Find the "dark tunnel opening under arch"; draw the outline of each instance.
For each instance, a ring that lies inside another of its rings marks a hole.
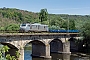
[[[71,38],[67,41],[70,41],[70,52],[78,52],[78,46],[77,39],[73,38]]]
[[[36,40],[34,40],[29,42],[25,45],[24,49],[26,49],[26,48],[30,50],[32,50],[29,52],[33,53],[30,55],[33,57],[38,57],[45,56],[45,44],[43,42]],[[27,47],[28,47],[29,48],[27,48]]]
[[[62,41],[58,39],[55,39],[51,41],[50,44],[50,52],[53,53],[62,53],[63,51],[63,45]]]

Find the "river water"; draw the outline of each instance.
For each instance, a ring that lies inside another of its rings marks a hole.
[[[24,60],[90,60],[90,55],[81,54],[77,53],[74,53],[70,55],[71,54],[59,54],[53,53],[51,54],[52,58],[50,59],[38,58],[32,58],[31,53],[33,52],[30,50],[25,50],[24,53]]]
[[[32,51],[31,47],[29,48],[24,50],[24,60],[90,60],[90,54],[77,53],[69,54],[63,54],[51,53],[52,58],[50,59],[38,58],[32,58],[31,53],[32,55]]]

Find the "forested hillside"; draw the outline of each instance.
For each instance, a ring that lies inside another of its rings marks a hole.
[[[39,17],[39,13],[30,12],[25,10],[21,10],[14,8],[8,8],[2,7],[4,8],[0,8],[0,30],[18,30],[19,29],[19,25],[22,23],[41,23]],[[61,14],[48,14],[48,18],[47,21],[43,21],[42,23],[44,24],[48,24],[50,28],[55,29],[67,29],[68,23],[69,21],[69,29],[79,29],[82,25],[83,24],[88,21],[90,21],[90,15],[75,15]]]

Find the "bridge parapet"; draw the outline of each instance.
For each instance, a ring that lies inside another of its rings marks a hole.
[[[6,40],[10,40],[8,41],[13,40],[37,40],[48,39],[52,39],[55,38],[53,39],[58,38],[68,38],[67,33],[44,33],[30,34],[25,34],[21,33],[23,34],[0,34],[0,38]],[[69,33],[70,38],[72,36],[74,36],[75,37],[79,35],[78,33]]]

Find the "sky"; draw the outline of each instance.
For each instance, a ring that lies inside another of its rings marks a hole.
[[[15,8],[23,10],[25,10],[33,12],[40,12],[40,10],[46,8],[49,14],[62,14],[77,15],[90,15],[90,0],[0,0],[0,8],[6,7],[7,8]]]

